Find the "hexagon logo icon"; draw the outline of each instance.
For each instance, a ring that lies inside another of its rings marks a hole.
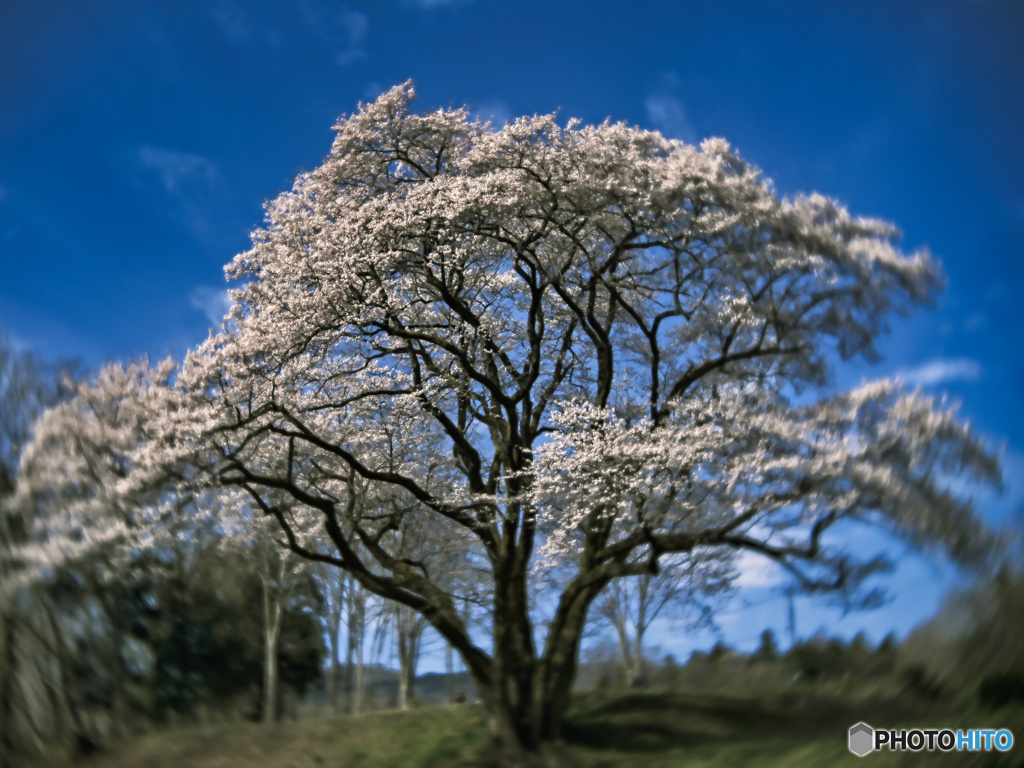
[[[860,722],[850,727],[848,735],[848,750],[860,758],[873,751],[873,737],[874,729],[869,725],[863,722]]]

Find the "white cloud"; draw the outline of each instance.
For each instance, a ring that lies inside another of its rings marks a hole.
[[[379,83],[381,82],[375,80],[370,82],[365,88],[362,95],[363,99],[369,102],[375,101],[386,89]]]
[[[740,588],[761,587],[761,588],[777,586],[783,582],[783,576],[777,564],[765,556],[749,551],[744,551],[736,557],[734,565],[737,573],[734,585]]]
[[[489,121],[495,129],[500,129],[504,127],[507,121],[512,120],[512,115],[509,109],[505,103],[499,100],[493,100],[481,103],[475,111],[475,117],[480,120]]]
[[[159,147],[143,146],[136,151],[137,166],[156,182],[165,195],[161,203],[167,215],[183,224],[190,233],[202,239],[207,239],[214,235],[220,225],[216,215],[223,209],[225,186],[222,175],[217,167],[205,157]]]
[[[692,143],[696,141],[697,133],[687,116],[684,104],[675,94],[679,86],[679,79],[674,72],[662,73],[658,87],[649,94],[643,102],[649,123],[656,129],[669,138],[681,139]]]
[[[144,146],[138,150],[138,159],[144,169],[156,173],[167,193],[173,195],[183,194],[187,186],[197,183],[208,186],[215,186],[220,183],[220,173],[210,161],[202,156],[178,152],[158,147]]]
[[[338,3],[326,2],[322,0],[298,0],[298,8],[306,23],[317,35],[335,47],[335,60],[339,66],[345,66],[366,55],[363,45],[367,36],[369,25],[369,18],[366,14]]]
[[[645,99],[644,104],[648,119],[655,128],[670,138],[681,138],[692,134],[693,130],[686,117],[683,105],[677,98],[664,94],[652,94]]]
[[[231,302],[227,289],[218,289],[206,286],[201,286],[192,290],[189,295],[189,302],[193,308],[204,313],[214,328],[219,328],[231,307]]]
[[[967,358],[941,358],[928,361],[912,368],[900,369],[894,375],[915,386],[930,386],[953,381],[974,381],[980,378],[982,374],[982,367],[977,361]]]

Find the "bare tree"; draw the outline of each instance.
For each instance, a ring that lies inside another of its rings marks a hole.
[[[364,669],[364,644],[366,629],[366,609],[368,594],[355,580],[350,580],[347,594],[346,611],[347,615],[346,670],[345,680],[347,708],[350,713],[357,714],[362,711],[365,692]]]
[[[700,561],[666,556],[661,563],[659,572],[611,582],[595,602],[595,617],[610,624],[614,631],[619,645],[624,683],[631,685],[641,685],[645,680],[644,635],[655,620],[670,614],[683,614],[693,622],[709,619],[714,601],[729,586],[730,562],[728,558],[710,558]]]
[[[319,563],[312,563],[312,573],[321,591],[322,605],[320,617],[328,643],[328,651],[327,684],[329,701],[332,711],[337,711],[342,668],[339,663],[341,651],[341,629],[347,597],[347,576],[344,571]]]
[[[310,563],[295,556],[289,548],[276,540],[277,525],[258,514],[254,516],[250,510],[234,510],[236,522],[227,538],[228,545],[244,548],[247,558],[260,581],[263,624],[262,642],[263,650],[263,674],[261,716],[262,722],[274,722],[279,718],[280,684],[279,656],[282,623],[288,603],[294,599],[297,593],[308,586]]]

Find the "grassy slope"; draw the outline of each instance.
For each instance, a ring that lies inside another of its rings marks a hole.
[[[858,720],[888,727],[1009,727],[1018,739],[1024,739],[1024,710],[1019,708],[987,714],[958,715],[906,699],[845,699],[822,692],[761,697],[646,692],[581,695],[566,728],[567,744],[552,763],[581,768],[629,768],[759,766],[784,768],[866,765],[846,751],[846,729]],[[149,735],[75,764],[92,768],[337,768],[467,768],[480,765],[487,738],[484,714],[478,705],[453,705],[416,710],[295,722],[266,727],[254,724],[187,729]],[[874,768],[909,765],[995,767],[1024,765],[1024,741],[1004,755],[995,752],[973,755],[875,753],[866,758]],[[46,764],[59,768],[73,763],[57,759]]]

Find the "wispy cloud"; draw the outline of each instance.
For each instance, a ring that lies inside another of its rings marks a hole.
[[[363,91],[362,98],[366,101],[371,102],[376,100],[387,89],[378,81],[374,80],[367,84]]]
[[[773,587],[782,583],[783,579],[779,568],[774,562],[763,556],[749,551],[744,551],[735,559],[736,578],[733,585],[741,588],[762,587]]]
[[[475,115],[478,119],[490,122],[494,128],[499,129],[503,128],[507,121],[511,120],[512,116],[511,112],[506,104],[500,100],[490,100],[480,104],[475,111]]]
[[[220,174],[215,165],[203,156],[179,152],[157,147],[143,146],[138,151],[138,159],[144,169],[156,173],[167,193],[173,195],[183,194],[189,186],[196,184],[215,187],[220,181]]]
[[[895,376],[901,378],[909,384],[919,386],[930,386],[955,381],[974,381],[980,378],[983,372],[982,366],[975,360],[968,358],[941,358],[932,360],[910,368],[901,369],[895,372]]]
[[[231,307],[231,301],[227,289],[219,289],[206,286],[201,286],[192,290],[189,295],[190,305],[195,309],[202,312],[208,319],[214,328],[219,328]]]
[[[681,102],[675,97],[664,94],[651,94],[645,99],[644,104],[648,119],[655,128],[665,135],[671,138],[683,138],[692,134],[693,130],[686,117],[685,110]]]
[[[670,72],[662,75],[660,84],[643,101],[648,120],[652,126],[669,138],[676,138],[691,142],[696,141],[697,133],[687,116],[684,105],[674,92],[678,87],[678,79],[675,74]]]
[[[366,55],[363,47],[369,28],[369,16],[343,4],[321,0],[298,0],[297,7],[305,22],[310,29],[334,48],[334,59],[339,66],[345,66]]]
[[[139,168],[159,185],[169,206],[168,211],[171,217],[180,220],[192,234],[204,238],[209,237],[215,228],[214,215],[223,200],[224,186],[222,174],[212,162],[203,156],[152,146],[143,146],[136,151],[136,160]]]

